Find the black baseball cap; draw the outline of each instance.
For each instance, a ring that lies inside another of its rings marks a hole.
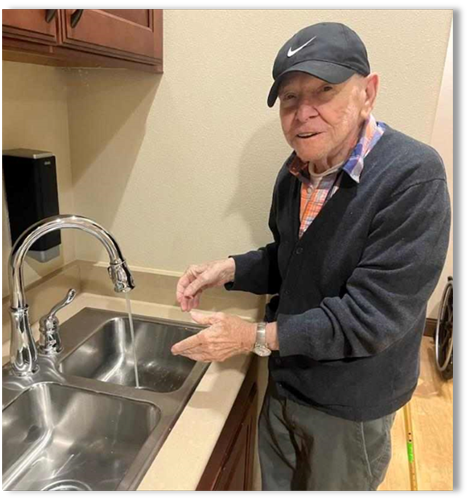
[[[297,71],[307,73],[329,83],[337,84],[345,81],[356,73],[366,76],[370,74],[370,67],[365,46],[360,38],[353,30],[341,23],[323,22],[302,29],[283,45],[275,60],[272,73],[274,81],[268,96],[268,106],[272,108],[278,95],[279,86],[283,77],[290,72]]]

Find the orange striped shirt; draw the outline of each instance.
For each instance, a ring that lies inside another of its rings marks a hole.
[[[364,164],[364,159],[381,137],[384,132],[384,124],[376,121],[371,114],[363,126],[361,134],[356,146],[349,157],[339,170],[331,169],[331,173],[320,178],[319,182],[315,188],[311,180],[308,169],[308,162],[304,162],[295,154],[290,163],[289,169],[292,174],[299,178],[302,184],[301,188],[300,223],[299,237],[301,237],[320,212],[325,203],[335,194],[339,188],[339,180],[342,172],[346,172],[354,180],[358,183]]]

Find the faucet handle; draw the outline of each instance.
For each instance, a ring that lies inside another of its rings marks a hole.
[[[71,303],[74,299],[77,293],[75,289],[71,288],[68,292],[65,298],[58,302],[51,310],[46,316],[47,318],[51,318],[55,316],[58,311],[66,306]]]
[[[40,332],[39,349],[42,353],[60,352],[62,350],[61,341],[59,335],[59,321],[56,315],[57,312],[69,304],[73,301],[77,293],[75,289],[70,289],[67,294],[66,297],[55,305],[53,307],[49,313],[43,316],[40,320],[40,324],[39,328]]]

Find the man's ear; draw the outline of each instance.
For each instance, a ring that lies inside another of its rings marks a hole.
[[[362,118],[367,119],[373,110],[378,91],[379,85],[379,77],[377,73],[372,73],[365,78],[364,84],[365,101],[361,111],[362,115]]]

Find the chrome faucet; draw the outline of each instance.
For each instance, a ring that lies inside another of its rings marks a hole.
[[[117,243],[111,234],[96,222],[84,217],[73,215],[58,215],[40,221],[29,228],[20,236],[12,249],[9,260],[9,280],[11,296],[10,314],[11,318],[11,336],[10,359],[13,371],[16,375],[23,376],[30,375],[37,371],[37,348],[32,334],[24,288],[23,270],[22,268],[24,259],[31,246],[42,236],[52,231],[70,228],[82,230],[97,237],[107,250],[110,260],[108,271],[116,292],[128,292],[134,288],[133,278]],[[46,340],[41,340],[42,352],[48,353],[54,350],[60,350],[60,340],[58,336],[58,322],[57,320],[54,335],[46,335],[41,330],[41,338],[45,336]],[[64,302],[59,303],[44,320],[42,327],[46,328],[47,319],[54,317],[57,310],[73,300],[75,293],[71,290]],[[51,343],[47,343],[47,337],[51,339]],[[51,322],[56,323],[52,318]]]

